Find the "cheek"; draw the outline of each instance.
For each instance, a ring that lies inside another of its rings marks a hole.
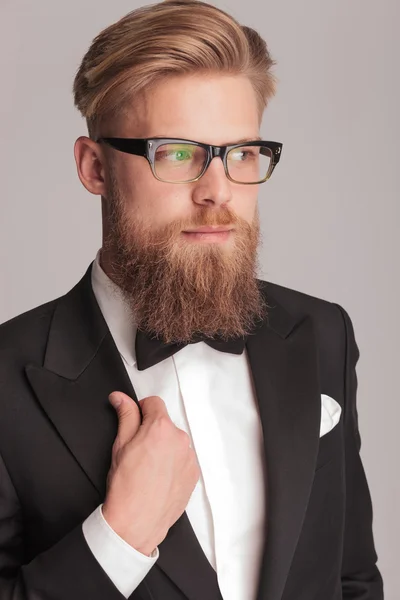
[[[149,212],[156,211],[158,206],[162,204],[162,200],[165,194],[164,184],[155,179],[151,172],[150,168],[146,168],[146,165],[141,165],[141,168],[132,168],[132,165],[124,165],[120,172],[120,186],[127,204],[135,211],[145,214]]]
[[[257,202],[258,196],[258,190],[254,189],[252,190],[245,190],[238,193],[234,198],[231,208],[235,212],[237,216],[245,220],[250,224],[257,218],[258,210],[258,206]],[[258,186],[252,186],[255,188]]]
[[[173,185],[158,181],[153,177],[150,181],[146,178],[132,183],[133,195],[135,199],[135,209],[140,212],[143,221],[151,227],[159,227],[180,219],[190,218],[191,210],[191,204],[190,193],[183,190],[175,190]]]

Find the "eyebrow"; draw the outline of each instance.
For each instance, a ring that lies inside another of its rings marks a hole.
[[[229,142],[224,144],[221,144],[221,146],[227,146],[232,145],[239,144],[251,141],[261,141],[263,137],[257,136],[253,136],[255,137],[248,137],[240,139],[236,141]],[[162,135],[158,134],[157,137],[163,137],[167,138],[173,136]],[[184,138],[180,138],[176,136],[178,140],[179,139],[186,139]],[[200,142],[203,143],[207,143],[205,142]]]
[[[241,139],[235,142],[232,142],[228,144],[224,144],[227,145],[232,145],[246,142],[253,141],[260,141],[263,139],[259,136],[254,136],[256,137],[250,137]]]

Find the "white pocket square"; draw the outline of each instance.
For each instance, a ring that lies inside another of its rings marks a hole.
[[[338,423],[340,419],[341,413],[341,406],[331,397],[325,394],[321,394],[321,416],[320,433],[320,437],[326,434],[334,428]]]

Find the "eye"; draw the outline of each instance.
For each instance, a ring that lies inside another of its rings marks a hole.
[[[259,156],[259,148],[253,147],[255,148],[249,147],[242,147],[231,150],[227,158],[232,161],[239,162],[247,162],[253,160]]]
[[[156,153],[155,157],[157,161],[163,160],[167,160],[173,162],[184,162],[192,159],[193,155],[193,149],[189,147],[182,146],[178,146],[171,144],[160,147]]]

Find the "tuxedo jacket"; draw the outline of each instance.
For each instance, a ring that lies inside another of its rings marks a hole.
[[[67,294],[7,321],[0,326],[0,600],[124,600],[92,554],[82,532],[82,522],[104,500],[112,447],[117,431],[117,417],[107,398],[114,389],[125,392],[137,402],[137,397],[91,288],[91,264],[80,281]],[[266,523],[263,552],[256,600],[382,600],[383,586],[373,541],[371,497],[360,457],[360,440],[356,402],[357,380],[355,368],[359,355],[351,320],[342,306],[270,282],[257,280],[268,304],[268,316],[246,343],[262,425],[266,465]],[[208,561],[184,511],[160,544],[158,560],[129,598],[133,600],[223,600],[215,571]],[[342,407],[341,420],[330,432],[320,438],[321,393],[333,397]]]

